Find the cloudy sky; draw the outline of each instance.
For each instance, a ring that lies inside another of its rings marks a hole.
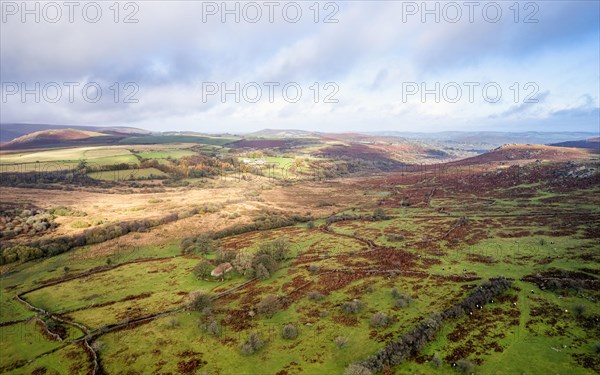
[[[25,10],[21,1],[2,1],[1,57],[2,95],[0,122],[133,126],[154,130],[191,130],[203,132],[242,132],[270,128],[290,128],[326,131],[373,131],[377,130],[422,131],[467,130],[599,131],[600,60],[599,1],[580,1],[494,2],[426,2],[389,1],[255,2],[145,1],[119,2],[78,2],[70,9],[61,2],[28,2]]]

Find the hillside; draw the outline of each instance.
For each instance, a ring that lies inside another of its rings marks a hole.
[[[526,145],[508,144],[499,147],[486,153],[451,163],[464,165],[475,164],[498,163],[508,163],[522,161],[566,161],[586,159],[589,158],[589,152],[583,149],[559,147],[542,145]]]
[[[64,145],[89,141],[109,140],[115,138],[105,134],[92,131],[73,129],[54,129],[50,130],[46,130],[38,131],[25,135],[19,137],[1,146],[3,150],[25,149],[39,147],[47,147],[55,145]]]
[[[595,137],[597,138],[592,138],[583,140],[571,141],[557,143],[550,145],[553,146],[559,147],[578,148],[582,148],[589,149],[595,153],[600,153],[600,137]]]
[[[560,142],[575,141],[592,137],[597,136],[597,133],[583,132],[509,132],[487,131],[450,131],[427,133],[411,132],[381,131],[379,132],[369,132],[369,134],[381,136],[396,137],[418,140],[443,142],[457,144],[474,144],[490,149],[506,144],[552,144]]]
[[[6,143],[22,136],[41,131],[48,130],[71,129],[75,129],[85,131],[104,133],[105,134],[130,136],[137,135],[148,135],[152,133],[142,129],[131,127],[123,127],[113,126],[109,127],[95,126],[67,125],[35,124],[13,123],[0,124],[0,143]]]

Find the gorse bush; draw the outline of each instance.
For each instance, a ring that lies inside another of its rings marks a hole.
[[[395,287],[391,292],[392,298],[396,299],[394,305],[397,307],[401,308],[408,307],[410,304],[410,296],[400,293]]]
[[[461,372],[465,374],[469,374],[473,372],[474,368],[473,364],[470,361],[466,360],[460,360],[456,362],[456,368]]]
[[[370,325],[373,327],[384,327],[389,325],[392,323],[392,319],[386,314],[382,312],[377,312],[371,317],[370,321]]]
[[[320,269],[320,267],[316,265],[311,264],[308,268],[309,272],[313,273],[317,273]]]
[[[191,292],[188,299],[188,309],[194,311],[205,313],[209,312],[212,305],[212,297],[208,294],[201,291]]]
[[[56,216],[66,216],[79,217],[83,217],[87,216],[87,213],[82,211],[77,210],[73,210],[64,206],[60,206],[49,209],[48,212],[49,213]]]
[[[206,322],[201,322],[200,324],[200,328],[204,331],[211,335],[218,336],[221,332],[221,328],[216,320],[212,319],[210,321]]]
[[[263,339],[256,333],[251,333],[248,337],[240,346],[240,350],[242,354],[246,355],[250,355],[255,353],[263,348],[265,344]]]
[[[325,297],[321,292],[317,291],[310,291],[308,294],[308,299],[312,301],[319,301],[324,299]]]
[[[298,330],[295,325],[291,324],[286,324],[282,329],[282,337],[285,339],[291,340],[297,338],[298,336]]]
[[[371,375],[374,373],[373,372],[364,366],[359,364],[350,364],[344,371],[343,375]]]
[[[278,297],[275,295],[271,294],[262,298],[260,302],[256,306],[259,313],[269,317],[273,316],[276,313],[281,309],[281,304]]]
[[[355,300],[344,303],[341,308],[344,313],[349,314],[355,314],[362,310],[364,308],[364,304],[359,300],[355,299]]]

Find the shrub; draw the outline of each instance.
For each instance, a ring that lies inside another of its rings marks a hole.
[[[317,273],[320,269],[320,267],[316,265],[311,264],[308,268],[309,272],[313,273]]]
[[[172,329],[177,328],[175,327],[179,326],[179,322],[176,318],[172,317],[172,319],[171,317],[167,323],[167,328]]]
[[[576,304],[573,309],[574,313],[577,317],[584,315],[586,311],[586,309],[585,305],[580,304]]]
[[[195,242],[195,237],[186,237],[181,241],[180,248],[182,253],[185,254],[189,253],[191,250],[191,249]]]
[[[388,218],[390,217],[386,216],[385,211],[381,208],[377,208],[374,212],[372,216],[372,220],[377,221],[385,220],[390,219]]]
[[[372,375],[373,373],[371,370],[364,366],[359,364],[350,364],[344,371],[343,375]]]
[[[205,313],[209,312],[212,305],[212,298],[209,294],[199,291],[195,291],[190,294],[188,304],[188,309],[200,312]]]
[[[430,362],[431,362],[432,366],[436,368],[437,368],[441,367],[443,363],[442,359],[438,353],[435,353]]]
[[[596,354],[600,354],[600,342],[595,342],[593,346],[594,351]]]
[[[91,226],[89,222],[80,220],[76,221],[74,221],[71,225],[71,227],[76,229],[87,228]]]
[[[259,313],[269,317],[273,316],[281,307],[278,297],[275,295],[271,294],[262,298],[260,302],[257,305],[257,310]]]
[[[232,264],[237,271],[243,275],[246,275],[248,271],[253,269],[252,268],[253,257],[252,255],[245,252],[238,252],[235,257],[235,258],[232,263]]]
[[[391,324],[392,320],[388,315],[382,312],[377,312],[371,317],[370,324],[373,327],[383,327],[387,326]]]
[[[204,234],[202,235],[201,235],[196,239],[194,248],[194,252],[201,254],[206,255],[214,251],[215,249],[215,241],[212,240],[209,235],[205,234]]]
[[[360,300],[355,299],[355,300],[344,303],[341,308],[344,313],[349,314],[355,314],[359,312],[359,311],[363,309],[364,305]]]
[[[308,294],[308,299],[312,301],[319,301],[324,299],[325,297],[323,294],[318,291],[310,291]]]
[[[212,239],[210,235],[205,233],[200,235],[196,237],[189,237],[182,240],[180,248],[183,254],[197,254],[206,255],[216,250],[218,243]]]
[[[270,274],[266,267],[265,268],[264,264],[258,264],[256,268],[255,275],[258,279],[262,280],[266,280],[270,278],[271,275]]]
[[[273,258],[277,261],[282,261],[286,259],[287,259],[289,253],[290,245],[286,238],[282,237],[280,237],[272,242],[272,254]]]
[[[335,206],[335,203],[324,201],[322,201],[317,204],[317,207],[324,207]]]
[[[472,363],[468,360],[460,360],[456,362],[457,368],[457,369],[463,373],[467,373],[469,374],[473,372],[474,367]]]
[[[252,269],[254,270],[254,274],[258,277],[262,279],[269,278],[272,274],[276,272],[278,267],[277,263],[274,258],[270,255],[266,254],[259,254],[252,259]],[[259,268],[260,270],[260,276],[259,273]],[[262,265],[263,267],[259,267]],[[264,271],[262,268],[264,267]]]
[[[220,249],[218,249],[215,254],[216,255],[215,260],[215,264],[229,263],[233,262],[236,257],[236,252],[228,250]]]
[[[395,304],[396,307],[403,308],[409,306],[410,302],[410,296],[400,293],[395,287],[391,292],[392,297],[396,299]]]
[[[192,271],[195,276],[200,279],[206,279],[211,273],[214,267],[213,266],[210,262],[206,261],[202,261],[194,267]]]
[[[291,324],[288,324],[283,327],[282,332],[282,337],[285,339],[292,340],[298,337],[298,330],[295,325]]]
[[[255,353],[264,347],[264,342],[260,336],[256,333],[251,333],[248,337],[245,342],[240,345],[240,350],[242,354],[246,355],[250,355]]]
[[[349,341],[347,337],[343,336],[337,336],[334,340],[335,343],[338,348],[344,348],[348,345]]]
[[[389,234],[391,235],[387,235],[387,240],[390,242],[400,242],[405,240],[405,236],[401,234]]]
[[[87,216],[87,213],[83,212],[84,211],[73,210],[69,208],[63,206],[60,206],[49,209],[48,212],[56,216],[67,216],[80,217]]]
[[[4,264],[10,263],[18,261],[24,262],[30,260],[42,257],[44,254],[42,250],[38,248],[22,245],[15,245],[5,248],[2,252],[2,259]]]
[[[319,316],[322,318],[324,318],[328,316],[329,314],[330,313],[326,310],[322,310],[319,312]]]
[[[221,331],[221,328],[216,320],[212,320],[206,323],[201,323],[200,325],[201,329],[210,334],[216,336],[220,335]]]

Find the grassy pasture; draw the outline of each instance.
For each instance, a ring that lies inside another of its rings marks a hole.
[[[93,172],[86,174],[90,177],[94,179],[108,181],[118,181],[131,180],[142,179],[159,178],[163,178],[168,176],[167,174],[155,168],[141,168],[137,169],[120,170],[112,171]]]
[[[138,160],[130,151],[120,147],[109,146],[105,147],[81,147],[61,149],[49,150],[37,152],[13,154],[8,154],[0,156],[0,173],[13,172],[46,172],[72,169],[76,168],[80,160],[85,160],[90,167],[100,167],[118,164],[126,164],[135,165],[140,164]]]
[[[155,150],[157,151],[152,150],[140,152],[135,152],[136,155],[146,159],[158,159],[158,160],[170,158],[177,159],[181,158],[185,156],[188,156],[196,154],[195,152],[189,150],[173,149],[168,149],[166,150]]]

